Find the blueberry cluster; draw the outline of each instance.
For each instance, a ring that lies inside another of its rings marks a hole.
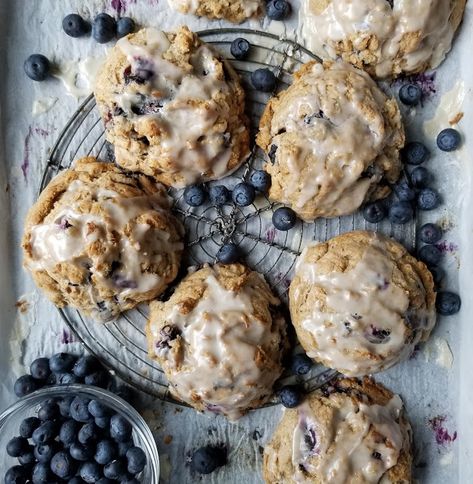
[[[145,467],[147,462],[146,456],[142,449],[134,445],[131,425],[128,420],[105,405],[102,401],[72,395],[59,399],[47,399],[40,406],[36,416],[28,417],[21,422],[18,436],[12,438],[7,445],[7,455],[18,459],[19,464],[7,470],[4,480],[5,484],[18,484],[30,482],[34,484],[50,484],[59,480],[75,484],[88,483],[106,484],[118,481],[123,484],[137,484],[139,475]]]

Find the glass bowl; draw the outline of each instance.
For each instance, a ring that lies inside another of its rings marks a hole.
[[[147,459],[147,465],[139,477],[140,482],[147,484],[159,484],[159,457],[155,441],[150,429],[139,413],[130,405],[122,399],[114,394],[101,388],[78,384],[73,385],[45,387],[22,398],[5,410],[0,416],[0,448],[3,456],[0,460],[0,482],[3,482],[4,473],[13,465],[18,465],[17,459],[9,457],[4,450],[9,440],[19,434],[19,427],[22,420],[31,416],[35,416],[41,403],[46,399],[70,396],[79,396],[91,399],[97,399],[128,420],[133,428],[133,439],[135,444],[145,452]]]

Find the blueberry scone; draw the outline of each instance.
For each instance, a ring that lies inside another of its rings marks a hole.
[[[425,265],[410,255],[404,247],[397,242],[378,234],[360,231],[344,234],[305,249],[298,260],[294,278],[290,286],[289,297],[291,317],[300,342],[311,358],[348,376],[360,376],[378,372],[388,368],[410,356],[416,344],[427,339],[435,323],[435,296],[433,278]]]
[[[294,82],[289,88],[270,99],[261,118],[257,144],[269,155],[264,169],[273,177],[269,198],[290,206],[303,220],[311,221],[319,217],[335,217],[355,212],[364,202],[385,197],[391,192],[389,186],[398,179],[400,172],[399,150],[404,145],[404,133],[399,109],[395,100],[386,96],[366,73],[344,62],[322,63],[311,62],[304,65],[294,76]]]
[[[354,379],[342,379],[313,393],[298,408],[286,410],[270,442],[265,446],[263,467],[264,479],[269,484],[309,483],[314,484],[373,484],[380,483],[411,484],[412,450],[412,432],[401,398],[371,379],[366,378],[361,381]]]
[[[235,23],[240,23],[249,18],[257,16],[263,11],[263,0],[167,0],[172,8],[184,14],[192,14],[213,19],[225,19]]]
[[[165,302],[153,301],[150,306],[150,316],[146,331],[150,356],[160,363],[170,383],[170,390],[175,397],[201,411],[205,410],[224,415],[231,420],[235,420],[252,408],[260,407],[272,393],[273,384],[283,371],[281,362],[286,345],[284,319],[278,312],[279,301],[272,293],[262,276],[240,264],[226,265],[206,266],[189,274],[177,287],[170,299]]]
[[[170,212],[170,204],[164,187],[143,175],[131,176],[112,164],[99,162],[94,158],[85,158],[77,161],[74,168],[63,171],[50,182],[31,209],[27,217],[23,240],[24,264],[31,273],[36,283],[58,307],[70,305],[101,321],[111,320],[121,312],[158,296],[177,275],[183,248],[182,238],[183,230],[179,222]]]
[[[147,28],[119,40],[110,53],[97,78],[95,90],[95,95],[105,126],[107,140],[114,145],[116,162],[124,168],[153,176],[166,185],[179,187],[188,185],[200,180],[221,178],[238,167],[249,152],[249,137],[244,109],[245,103],[244,93],[237,74],[223,58],[185,26],[174,33],[165,33],[152,28]]]
[[[439,66],[451,48],[453,38],[462,18],[466,0],[419,0],[415,1],[387,0],[303,0],[301,11],[301,22],[303,35],[309,48],[324,59],[333,59],[340,58],[366,70],[371,74],[381,78],[417,73]]]

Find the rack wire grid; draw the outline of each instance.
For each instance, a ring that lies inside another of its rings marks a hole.
[[[173,209],[184,224],[187,236],[184,266],[198,265],[215,262],[217,253],[222,244],[230,240],[238,246],[246,264],[263,275],[283,302],[287,302],[287,291],[297,257],[305,245],[313,240],[324,241],[338,234],[358,229],[376,230],[395,238],[411,249],[415,244],[415,223],[405,226],[394,226],[385,221],[379,224],[369,224],[358,214],[332,219],[322,219],[310,224],[299,222],[295,228],[287,232],[276,231],[271,222],[272,213],[278,206],[261,194],[249,207],[239,207],[231,202],[219,209],[211,205],[195,208],[190,207],[183,201],[183,190],[169,189],[173,201]],[[148,357],[144,328],[148,313],[147,305],[142,305],[123,314],[115,321],[101,325],[72,308],[59,309],[61,316],[90,352],[96,355],[125,381],[138,389],[159,398],[181,404],[173,399],[168,390],[168,383],[160,366]],[[291,82],[292,75],[304,62],[321,60],[299,44],[265,32],[234,28],[206,30],[198,33],[201,38],[223,53],[239,74],[246,92],[247,110],[253,140],[258,129],[259,119],[271,94],[256,91],[250,83],[251,73],[258,68],[269,67],[278,79],[278,91],[287,88]],[[76,159],[85,156],[94,156],[105,161],[113,161],[113,148],[105,139],[104,129],[92,94],[78,108],[60,134],[51,152],[41,182],[41,191],[59,171],[70,167]],[[278,384],[300,383],[307,392],[316,389],[334,377],[336,372],[316,364],[308,375],[297,377],[285,374]],[[222,180],[210,183],[224,184],[229,188],[246,179],[252,169],[262,168],[265,155],[254,145],[251,155],[239,170]],[[231,42],[238,37],[245,37],[251,44],[250,57],[242,61],[234,59],[230,53]]]

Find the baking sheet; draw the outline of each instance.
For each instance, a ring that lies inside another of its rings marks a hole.
[[[67,94],[60,80],[34,84],[23,73],[23,60],[33,52],[42,52],[59,64],[103,55],[108,47],[97,44],[90,39],[71,39],[61,31],[61,21],[65,14],[76,11],[89,18],[102,11],[130,15],[143,25],[152,25],[168,29],[186,23],[195,30],[231,25],[224,22],[211,22],[182,16],[169,10],[166,0],[66,0],[0,0],[0,51],[2,70],[0,95],[2,135],[0,175],[4,189],[0,191],[0,213],[3,224],[0,247],[2,259],[0,302],[0,410],[15,399],[10,390],[14,380],[36,356],[61,351],[81,351],[81,345],[64,325],[55,309],[35,289],[31,280],[21,269],[20,241],[25,213],[35,199],[50,148],[69,117],[78,106],[78,100]],[[452,53],[436,73],[419,80],[427,95],[423,108],[404,112],[406,125],[411,138],[423,139],[435,154],[428,163],[436,179],[435,185],[448,202],[433,213],[423,214],[426,221],[439,221],[448,227],[444,246],[448,271],[447,288],[462,292],[464,306],[459,317],[441,318],[430,342],[410,360],[376,377],[404,398],[414,429],[416,452],[414,476],[421,483],[473,483],[473,428],[471,361],[473,338],[473,299],[468,297],[472,287],[473,254],[471,250],[473,196],[471,192],[472,158],[468,136],[461,151],[453,154],[442,154],[435,150],[433,138],[424,138],[423,121],[433,118],[444,94],[450,91],[453,102],[464,96],[462,110],[465,114],[458,127],[465,134],[473,124],[471,42],[473,8],[470,4]],[[142,411],[155,433],[162,461],[163,482],[182,484],[198,482],[221,483],[261,483],[261,451],[283,412],[279,406],[254,412],[234,424],[229,424],[221,417],[197,415],[194,411],[143,397]],[[229,464],[203,479],[191,474],[186,462],[191,450],[208,443],[225,443],[229,450]],[[265,30],[300,40],[297,30],[297,14],[287,22],[249,21],[242,26]],[[32,117],[34,101],[50,104],[55,100],[48,112]],[[438,115],[435,127],[444,128],[445,116]],[[297,12],[298,0],[291,2]]]

